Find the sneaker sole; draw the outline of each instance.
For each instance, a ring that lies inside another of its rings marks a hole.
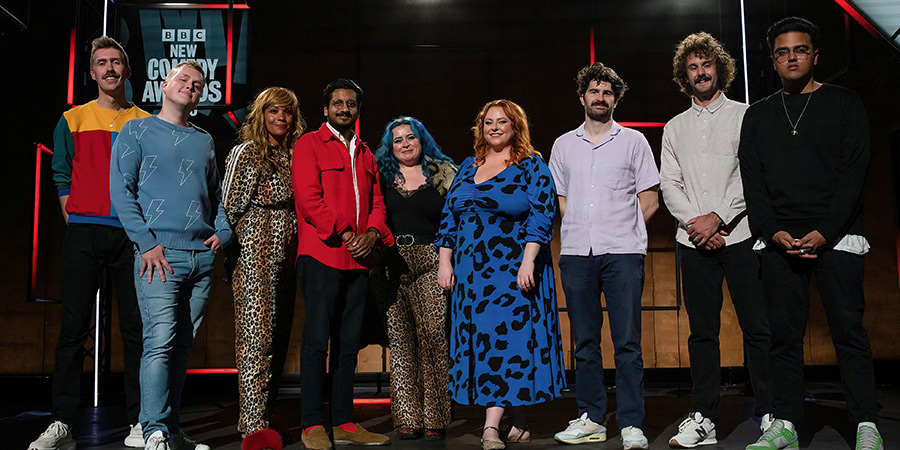
[[[143,438],[134,436],[128,436],[124,441],[124,446],[131,448],[144,448],[145,444]]]
[[[799,442],[798,440],[788,444],[787,446],[782,448],[793,449],[799,449]],[[746,450],[769,450],[774,447],[763,447],[759,446],[755,447],[748,446],[747,445]]]
[[[669,442],[670,447],[677,448],[693,448],[704,445],[713,445],[718,443],[716,439],[711,440],[707,440],[701,441],[695,444],[685,444],[679,443],[676,438],[672,438]]]
[[[362,443],[354,441],[348,440],[335,440],[334,443],[336,445],[342,445],[365,446],[384,446],[390,444],[390,441],[382,442]]]
[[[67,443],[57,447],[46,447],[29,446],[27,450],[75,450],[77,445],[73,442]]]
[[[553,436],[556,441],[568,444],[578,444],[596,442],[605,442],[607,439],[607,433],[595,433],[593,434],[584,436],[579,438],[571,439],[565,439],[558,436]]]

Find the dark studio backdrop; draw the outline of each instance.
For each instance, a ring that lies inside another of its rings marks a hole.
[[[216,138],[220,167],[234,142],[228,111],[241,118],[240,109],[260,90],[274,84],[294,89],[311,130],[323,123],[321,89],[335,77],[353,77],[365,90],[359,134],[375,150],[386,122],[398,115],[413,115],[422,121],[447,153],[459,162],[471,153],[473,119],[483,103],[506,97],[522,105],[528,114],[534,146],[548,159],[553,139],[583,122],[583,111],[575,93],[574,74],[590,62],[592,28],[595,58],[614,68],[631,87],[614,114],[619,122],[665,122],[688,107],[690,102],[670,79],[674,44],[688,34],[702,29],[714,35],[738,61],[738,74],[727,96],[745,102],[740,5],[738,0],[534,1],[419,0],[251,2],[238,21],[250,43],[244,54],[247,64],[241,86],[235,88],[232,105],[215,105],[203,119]],[[35,141],[52,146],[52,129],[66,108],[70,31],[77,18],[88,24],[79,31],[78,50],[84,55],[76,75],[76,104],[91,100],[97,92],[88,74],[84,46],[100,34],[99,2],[80,1],[48,6],[31,1],[26,32],[4,23],[0,45],[5,63],[0,75],[6,93],[1,110],[5,151],[0,187],[5,199],[0,227],[0,252],[4,269],[0,271],[0,373],[50,373],[53,367],[53,350],[59,328],[59,304],[29,301],[26,287],[31,263],[35,173]],[[866,234],[872,246],[866,265],[867,323],[876,359],[898,360],[899,317],[897,229],[888,130],[900,123],[896,104],[900,97],[900,62],[830,0],[747,0],[749,101],[755,101],[779,89],[765,42],[765,29],[785,15],[800,15],[818,23],[824,32],[816,78],[850,87],[862,95],[871,121],[873,149],[865,207]],[[644,313],[644,346],[646,367],[687,367],[687,316],[675,306],[674,221],[663,205],[651,223],[644,306],[672,308]],[[232,298],[218,263],[206,320],[196,339],[192,367],[234,367]],[[37,297],[59,299],[59,250],[64,230],[46,155],[41,182]],[[821,307],[813,302],[805,357],[810,364],[834,364],[834,355]],[[743,361],[739,328],[729,302],[723,312],[722,365],[740,366]],[[303,309],[298,307],[287,370],[296,374]],[[370,348],[360,355],[360,371],[379,371],[383,369],[381,348]],[[114,312],[111,344],[113,372],[121,370],[121,352]],[[658,159],[662,128],[641,128]],[[562,313],[565,359],[570,365],[568,318]],[[611,351],[607,332],[604,351]],[[143,94],[144,84],[132,90]]]

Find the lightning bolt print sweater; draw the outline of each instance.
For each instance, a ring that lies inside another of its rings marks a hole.
[[[232,235],[221,200],[221,189],[213,141],[208,133],[196,126],[183,127],[168,123],[154,116],[129,121],[122,129],[112,148],[109,177],[111,199],[126,232],[142,254],[160,244],[165,248],[184,250],[205,250],[204,241],[215,234],[225,246],[230,240]]]

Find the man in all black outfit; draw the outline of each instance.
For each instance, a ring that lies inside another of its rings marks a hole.
[[[769,302],[767,314],[771,330],[772,383],[775,421],[749,449],[797,448],[796,422],[803,417],[803,341],[809,310],[808,284],[814,273],[834,343],[850,418],[857,427],[857,449],[883,449],[883,442],[875,425],[877,410],[872,355],[866,331],[862,326],[864,257],[870,246],[863,236],[862,195],[869,162],[870,146],[869,128],[865,109],[857,94],[843,87],[815,82],[813,74],[819,53],[819,28],[804,19],[789,16],[768,29],[767,37],[775,68],[784,89],[752,105],[744,115],[739,150],[740,165],[751,229],[769,244],[762,252],[762,276]]]

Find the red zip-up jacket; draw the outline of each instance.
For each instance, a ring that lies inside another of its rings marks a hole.
[[[383,245],[392,246],[395,240],[386,225],[386,217],[375,158],[364,142],[358,139],[355,156],[356,176],[359,199],[359,217],[356,221],[356,203],[349,150],[324,123],[317,131],[309,132],[300,137],[294,146],[292,165],[292,178],[298,222],[298,256],[307,255],[326,265],[340,270],[367,269],[371,266],[371,259],[354,260],[340,236],[349,229],[358,235],[373,227],[381,233]]]

